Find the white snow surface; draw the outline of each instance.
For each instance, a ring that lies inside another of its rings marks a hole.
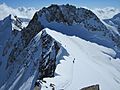
[[[62,58],[62,55],[59,56],[60,62],[57,66],[56,70],[55,71],[56,74],[55,77],[51,78],[44,78],[44,80],[48,83],[43,83],[42,86],[42,90],[52,90],[52,87],[50,87],[50,83],[55,84],[55,90],[78,90],[84,87],[96,84],[99,84],[100,86],[100,90],[120,90],[120,59],[117,58],[117,59],[114,58],[116,54],[114,50],[105,47],[92,42],[86,41],[83,39],[79,38],[75,36],[68,36],[47,28],[46,27],[46,32],[54,38],[54,39],[60,43],[67,52],[67,54],[61,47],[61,54],[64,53]],[[73,62],[74,60],[74,64]],[[49,88],[46,88],[47,87]]]

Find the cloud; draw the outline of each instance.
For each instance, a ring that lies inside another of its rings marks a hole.
[[[111,18],[115,15],[119,13],[120,13],[120,9],[112,7],[98,8],[92,8],[91,10],[91,8],[84,6],[82,6],[80,7],[85,8],[92,11],[93,12],[101,19],[110,19]]]
[[[31,19],[36,11],[38,11],[38,9],[34,8],[29,8],[23,7],[13,8],[8,6],[4,3],[2,4],[0,4],[0,20],[3,19],[10,14],[15,15],[19,16],[17,17],[22,17]],[[99,18],[104,19],[112,18],[114,15],[120,13],[120,9],[118,9],[113,7],[99,8],[90,9],[90,8],[82,6],[84,7],[84,8],[92,10]]]
[[[99,18],[103,19],[107,19],[111,18],[115,15],[119,13],[120,13],[120,9],[119,9],[112,7],[107,7],[105,8],[96,8],[92,10]]]
[[[23,7],[13,8],[8,6],[4,3],[2,4],[0,4],[0,20],[3,19],[10,14],[15,15],[19,16],[17,17],[22,17],[31,19],[36,11],[38,10],[34,8],[27,8]]]

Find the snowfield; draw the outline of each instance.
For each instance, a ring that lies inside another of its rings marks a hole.
[[[55,73],[56,71],[56,76],[53,78],[45,78],[43,79],[47,82],[42,84],[42,90],[51,90],[50,84],[54,84],[55,86],[55,90],[78,90],[84,87],[96,84],[99,84],[100,86],[100,90],[120,90],[120,59],[116,58],[116,59],[114,58],[116,54],[114,50],[105,47],[92,42],[86,41],[80,38],[73,36],[67,36],[65,35],[50,29],[46,28],[47,33],[52,36],[55,40],[62,44],[63,48],[67,51],[65,51],[61,49],[62,52],[58,59],[59,60],[60,58],[60,63],[58,64]],[[62,54],[63,53],[65,54]]]

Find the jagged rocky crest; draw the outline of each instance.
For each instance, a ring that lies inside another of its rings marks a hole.
[[[42,48],[42,55],[41,56],[42,60],[40,62],[40,67],[39,68],[40,74],[39,78],[41,79],[45,77],[53,77],[54,75],[54,74],[56,67],[56,59],[58,52],[60,49],[60,44],[57,42],[49,35],[44,31],[41,32],[43,32],[41,36]]]
[[[27,45],[33,37],[43,29],[43,27],[39,21],[38,22],[38,17],[36,12],[35,15],[34,14],[33,18],[29,23],[27,27],[22,30],[22,36],[25,41],[26,46]]]
[[[44,8],[38,12],[37,13],[38,17],[46,16],[44,17],[46,18],[48,22],[55,22],[67,24],[67,25],[80,24],[85,25],[83,26],[89,30],[94,31],[98,30],[96,31],[102,31],[106,30],[106,28],[96,15],[91,11],[87,9],[83,8],[77,8],[74,6],[67,4],[68,5],[63,5],[59,6],[54,4],[46,8]],[[97,27],[96,25],[95,23],[97,23]]]
[[[53,77],[54,75],[55,69],[57,64],[55,63],[57,62],[56,59],[58,53],[61,46],[58,42],[54,40],[51,36],[47,34],[45,30],[42,30],[41,32],[37,34],[34,38],[31,39],[30,43],[26,46],[22,41],[21,37],[21,33],[17,33],[20,35],[16,35],[19,37],[14,37],[14,36],[8,41],[3,51],[3,58],[6,58],[7,62],[6,61],[5,69],[3,73],[6,75],[9,75],[4,78],[5,79],[0,79],[3,80],[3,81],[0,86],[1,88],[1,85],[7,85],[3,88],[5,89],[9,89],[13,82],[14,83],[16,80],[18,76],[19,78],[20,73],[24,73],[23,74],[21,78],[30,73],[31,73],[30,75],[36,74],[33,80],[38,77],[39,79],[43,79],[45,77]],[[18,81],[20,84],[17,86],[16,87],[16,88],[20,88],[20,85],[21,84],[25,81]],[[31,81],[34,86],[35,81]],[[26,76],[26,80],[28,77],[30,76]],[[18,38],[16,41],[15,38]],[[14,78],[12,77],[13,75],[14,77]],[[32,88],[32,86],[29,87]],[[21,71],[22,70],[24,71]],[[35,73],[36,72],[38,73]]]

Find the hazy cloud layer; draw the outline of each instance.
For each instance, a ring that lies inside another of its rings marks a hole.
[[[0,20],[4,18],[10,14],[19,16],[20,17],[28,18],[31,19],[36,11],[38,10],[34,8],[27,8],[23,7],[15,8],[10,7],[5,4],[0,4]],[[120,9],[118,9],[111,7],[107,7],[105,8],[96,8],[92,10],[99,18],[104,19],[112,18],[115,14],[120,13]],[[86,6],[85,8],[87,8]]]
[[[36,11],[38,10],[34,8],[27,8],[23,7],[15,8],[10,7],[5,4],[0,4],[0,20],[3,19],[10,14],[19,16],[20,17],[28,18],[31,19]]]
[[[105,8],[96,8],[92,10],[99,18],[103,19],[107,19],[111,18],[115,15],[119,13],[120,13],[120,9],[119,9],[112,7],[107,7]]]

